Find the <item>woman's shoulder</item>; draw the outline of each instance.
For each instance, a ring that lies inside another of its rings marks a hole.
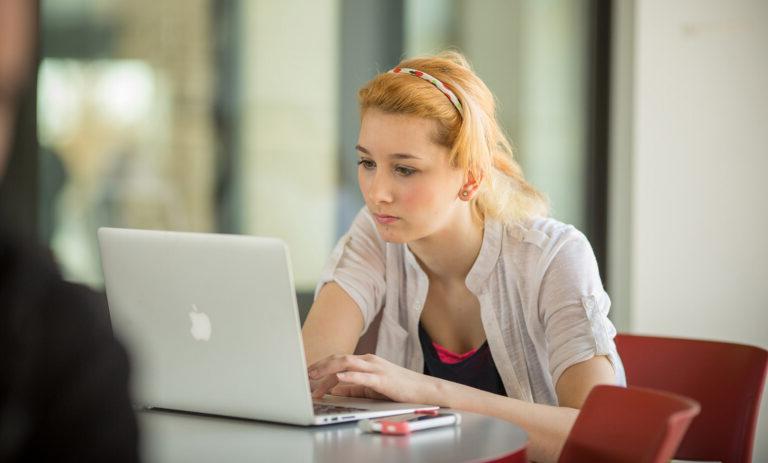
[[[504,226],[505,236],[507,239],[521,243],[521,246],[514,246],[517,250],[522,251],[538,249],[540,251],[560,247],[558,246],[572,240],[586,241],[586,237],[574,226],[550,217],[535,217],[518,224]]]
[[[375,231],[375,226],[372,215],[366,206],[363,206],[355,215],[354,219],[352,220],[351,227],[363,225],[367,228],[373,228]]]
[[[592,269],[595,263],[594,253],[585,235],[575,227],[552,218],[535,218],[526,223],[504,228],[507,233],[501,259],[517,268],[517,274],[526,279],[533,285],[539,284],[546,272],[553,268],[564,269],[585,275],[587,269]]]
[[[363,206],[358,212],[350,225],[346,234],[348,238],[355,236],[363,236],[371,240],[383,244],[384,243],[377,230],[372,216],[367,207]]]
[[[367,207],[363,206],[356,215],[347,231],[340,241],[341,248],[357,247],[361,247],[370,252],[374,252],[382,255],[391,253],[395,251],[402,253],[402,249],[405,245],[389,243],[384,240],[379,233],[373,217]]]

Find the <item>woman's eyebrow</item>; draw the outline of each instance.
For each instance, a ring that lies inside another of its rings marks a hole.
[[[408,153],[394,153],[389,155],[389,157],[397,159],[421,159],[421,158],[412,154]],[[370,151],[360,145],[356,145],[356,150],[363,153],[368,154],[366,155],[371,155]]]
[[[394,153],[389,156],[396,159],[420,159],[419,157],[408,153]]]

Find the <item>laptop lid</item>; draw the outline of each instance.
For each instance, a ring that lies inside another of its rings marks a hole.
[[[314,420],[293,280],[287,246],[279,239],[247,236],[101,228],[98,233],[107,294],[114,330],[131,352],[133,362],[132,391],[137,405],[252,418],[298,424],[312,424]]]

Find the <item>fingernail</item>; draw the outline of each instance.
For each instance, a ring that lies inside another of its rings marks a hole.
[[[312,369],[314,370],[309,370],[309,377],[314,378],[317,376],[317,370]]]
[[[343,372],[339,372],[338,374],[337,372],[337,378],[343,379],[343,378],[347,377],[347,373]]]

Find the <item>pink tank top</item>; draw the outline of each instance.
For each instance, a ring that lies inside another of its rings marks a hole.
[[[433,341],[432,344],[435,348],[439,358],[442,363],[449,364],[455,364],[460,362],[467,358],[471,357],[479,349],[473,349],[463,354],[457,354],[450,351],[444,347]]]

